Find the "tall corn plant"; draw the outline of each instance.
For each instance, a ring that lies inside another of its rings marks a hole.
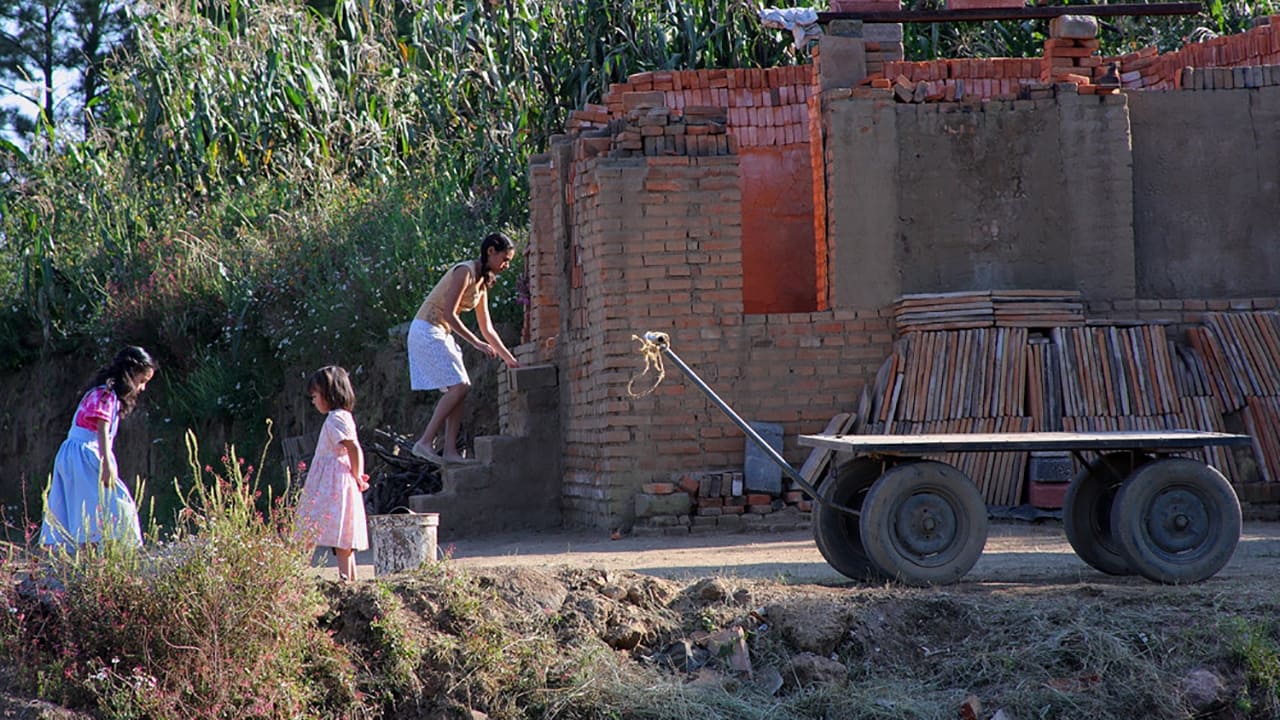
[[[528,155],[544,149],[550,135],[560,131],[569,111],[601,100],[610,85],[642,70],[775,65],[788,60],[788,42],[759,26],[754,3],[743,0],[680,1],[676,0],[585,0],[569,2],[446,0],[438,2],[415,0],[402,24],[407,30],[403,48],[410,61],[432,134],[454,144],[444,152],[452,161],[436,167],[452,174],[482,207],[488,201],[516,211],[526,199],[523,174]]]
[[[223,22],[215,23],[180,0],[164,0],[145,15],[136,15],[136,48],[117,83],[115,126],[130,135],[135,167],[201,195],[271,177],[286,177],[304,182],[322,182],[336,174],[393,176],[400,171],[409,140],[409,95],[394,48],[375,39],[365,41],[335,38],[333,26],[302,6],[291,3],[243,0],[224,6]]]

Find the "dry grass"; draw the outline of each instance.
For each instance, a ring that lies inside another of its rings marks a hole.
[[[1273,718],[1280,716],[1280,603],[1272,587],[1246,581],[1166,588],[1137,580],[1031,585],[965,583],[940,589],[853,585],[829,587],[721,577],[679,583],[626,572],[500,568],[468,573],[446,561],[419,572],[348,585],[319,581],[303,571],[287,583],[317,594],[321,609],[310,629],[297,628],[327,646],[303,672],[331,686],[310,696],[308,717],[431,718],[462,716],[474,708],[494,718],[686,718],[702,720],[956,718],[967,697],[980,701],[979,717],[1100,719]],[[130,694],[94,695],[91,681],[68,676],[56,683],[65,698],[75,697],[102,717],[174,717]],[[92,614],[53,614],[59,621],[83,623],[60,634],[107,660],[132,633],[92,624]],[[752,672],[736,671],[708,634],[742,627]],[[29,667],[8,677],[44,678],[65,667],[88,668],[85,659],[28,652]],[[1209,671],[1223,683],[1215,702],[1192,705],[1182,686],[1195,670]],[[673,647],[691,647],[700,667],[673,667]],[[0,637],[8,643],[31,634],[9,614]],[[228,657],[255,657],[254,635],[244,634]],[[235,703],[240,717],[284,717],[242,701]],[[207,613],[215,606],[193,594],[192,605]],[[145,675],[165,683],[161,669],[142,667]],[[43,694],[39,682],[23,687],[28,694]],[[207,687],[209,697],[226,697],[217,687]],[[280,666],[276,678],[298,677]],[[827,672],[814,682],[814,666]],[[146,662],[135,652],[126,662]],[[224,602],[227,617],[238,611]]]

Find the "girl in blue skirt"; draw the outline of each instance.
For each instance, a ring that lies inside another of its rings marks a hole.
[[[134,409],[137,399],[155,373],[156,363],[143,348],[129,346],[120,351],[109,365],[99,370],[80,400],[70,429],[56,456],[51,483],[45,495],[45,507],[40,539],[41,545],[73,549],[81,544],[100,542],[105,535],[135,546],[142,543],[136,503],[119,475],[113,451],[113,443],[119,420]]]

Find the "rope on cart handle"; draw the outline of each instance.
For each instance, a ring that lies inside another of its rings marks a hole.
[[[657,332],[646,332],[643,337],[632,335],[632,339],[641,343],[640,351],[646,360],[643,370],[630,379],[627,386],[627,391],[630,397],[638,399],[652,393],[665,378],[665,371],[661,354],[662,350],[669,346],[669,338],[665,333]],[[655,374],[655,378],[649,387],[638,393],[633,388],[634,384],[649,373],[652,368]]]

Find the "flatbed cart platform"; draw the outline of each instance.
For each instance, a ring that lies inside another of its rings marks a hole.
[[[1084,468],[1068,486],[1063,509],[1064,530],[1073,549],[1089,565],[1110,575],[1138,574],[1161,583],[1194,583],[1214,575],[1229,559],[1239,541],[1241,522],[1240,504],[1230,484],[1216,469],[1193,459],[1169,456],[1176,452],[1212,446],[1246,446],[1251,442],[1247,435],[1180,430],[1148,431],[893,435],[801,435],[799,444],[839,452],[836,472],[817,488],[820,503],[814,510],[814,536],[821,553],[837,571],[854,578],[891,578],[915,585],[955,582],[974,566],[984,547],[988,529],[985,502],[976,485],[957,468],[921,456],[955,452],[1071,451]],[[1100,455],[1091,462],[1082,455],[1087,450]]]
[[[1181,451],[1212,446],[1249,446],[1248,435],[1181,430],[1146,431],[891,435],[801,435],[800,445],[837,451],[838,460],[828,478],[813,486],[675,354],[665,333],[649,332],[641,339],[648,369],[656,356],[667,356],[790,478],[814,500],[813,533],[821,554],[835,570],[853,579],[890,579],[916,586],[957,582],[974,566],[984,549],[989,528],[985,500],[975,483],[958,468],[924,456],[955,452],[994,452],[1064,450],[1072,452],[1083,468],[1069,484],[1064,500],[1063,519],[1065,534],[1078,556],[1094,568],[1111,575],[1139,575],[1160,583],[1195,583],[1211,577],[1227,563],[1240,539],[1242,511],[1232,486],[1218,470],[1200,461],[1174,455]]]

